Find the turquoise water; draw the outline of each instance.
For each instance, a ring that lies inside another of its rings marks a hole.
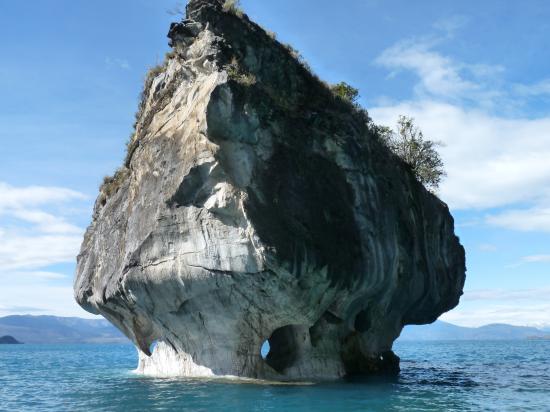
[[[278,386],[144,378],[130,373],[136,364],[136,353],[132,346],[83,345],[0,345],[0,411],[158,411],[181,410],[206,411],[482,411],[550,411],[550,341],[527,341],[477,342],[397,342],[394,349],[402,357],[402,374],[394,380],[373,380],[319,384],[308,386]]]

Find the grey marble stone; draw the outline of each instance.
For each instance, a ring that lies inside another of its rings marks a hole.
[[[191,0],[186,19],[169,29],[173,51],[161,69],[148,80],[127,163],[111,184],[102,188],[79,255],[74,287],[76,300],[88,311],[105,316],[134,342],[140,353],[139,372],[161,376],[233,376],[279,380],[328,379],[363,373],[396,373],[400,367],[391,347],[404,325],[429,323],[458,304],[465,278],[465,253],[454,233],[453,220],[445,204],[417,182],[407,166],[387,150],[372,131],[366,113],[333,96],[329,88],[307,70],[290,51],[245,16],[224,12],[218,0]],[[260,355],[261,345],[268,338],[272,349],[265,360]]]

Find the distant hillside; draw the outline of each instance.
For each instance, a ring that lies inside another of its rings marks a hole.
[[[102,319],[89,319],[46,316],[17,315],[0,318],[0,336],[13,336],[17,341],[30,344],[41,343],[47,344],[52,343],[64,344],[81,343],[129,343],[128,339],[117,329],[106,320]],[[550,330],[542,330],[530,327],[522,327],[503,324],[493,324],[475,328],[462,327],[441,321],[437,321],[430,325],[416,326],[412,325],[405,327],[399,339],[401,341],[461,340],[550,339]]]
[[[7,335],[5,336],[1,336],[0,339],[0,344],[19,344],[22,343],[18,341],[14,338],[11,336]]]
[[[457,326],[443,321],[438,321],[429,325],[410,325],[405,327],[399,339],[400,341],[451,340],[517,340],[535,338],[541,339],[546,338],[550,338],[550,332],[531,327],[516,326],[504,324],[490,324],[485,326],[474,328]]]
[[[12,336],[19,341],[29,344],[38,343],[129,343],[128,339],[117,329],[104,319],[96,319],[98,320],[75,318],[69,318],[50,316],[42,316],[18,315],[16,316],[9,316],[0,318],[0,336],[8,335]]]

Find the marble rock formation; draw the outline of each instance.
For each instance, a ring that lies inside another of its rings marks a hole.
[[[85,310],[104,316],[132,339],[139,351],[139,372],[165,376],[233,376],[279,380],[330,379],[352,374],[398,372],[400,362],[391,347],[404,325],[429,323],[458,304],[465,278],[465,257],[446,205],[417,182],[410,169],[380,142],[365,112],[338,97],[310,71],[289,46],[284,46],[240,12],[224,7],[222,0],[190,0],[185,21],[171,25],[169,36],[172,49],[163,65],[148,75],[126,162],[102,187],[79,255],[74,287],[76,299]],[[270,344],[270,353],[264,360],[259,351],[266,339]]]

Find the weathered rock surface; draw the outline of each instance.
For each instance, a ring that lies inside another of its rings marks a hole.
[[[140,352],[139,370],[148,374],[197,376],[222,375],[275,379],[313,379],[341,377],[347,374],[398,371],[398,359],[390,349],[404,325],[429,323],[458,304],[465,278],[465,253],[456,236],[447,206],[418,183],[406,166],[383,146],[369,128],[366,116],[335,96],[284,47],[245,17],[223,11],[219,0],[191,0],[185,21],[172,25],[169,35],[173,49],[163,67],[148,78],[126,166],[102,189],[79,256],[75,285],[76,300],[88,311],[102,314],[134,341]],[[265,361],[260,355],[260,347],[267,338],[272,349]],[[150,347],[158,341],[151,357]]]

